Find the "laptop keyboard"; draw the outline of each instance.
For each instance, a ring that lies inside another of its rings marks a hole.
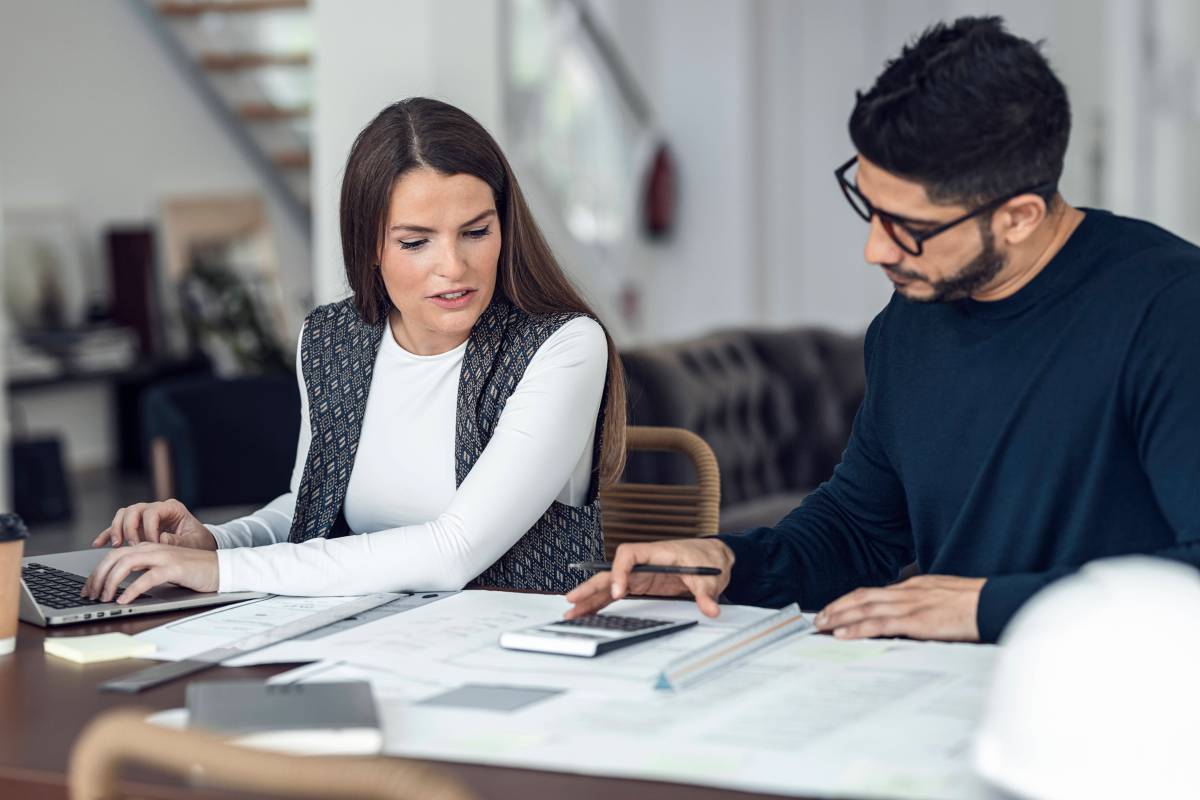
[[[109,604],[103,601],[81,597],[80,592],[85,582],[84,578],[72,573],[34,563],[30,563],[22,565],[22,579],[39,604],[57,609]],[[152,598],[151,594],[144,594],[139,597]]]

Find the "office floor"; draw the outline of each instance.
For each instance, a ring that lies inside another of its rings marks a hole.
[[[143,476],[122,474],[114,470],[79,472],[70,476],[72,494],[73,514],[72,519],[50,523],[30,524],[30,538],[27,543],[26,556],[83,549],[89,547],[93,539],[108,526],[119,507],[150,499],[151,493],[148,479]],[[204,522],[224,522],[253,509],[224,508],[197,513]]]

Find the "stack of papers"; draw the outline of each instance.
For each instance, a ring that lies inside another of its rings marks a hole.
[[[608,609],[616,614],[700,621],[693,629],[589,659],[502,650],[496,643],[500,632],[556,619],[568,608],[562,597],[494,592],[464,592],[428,606],[363,625],[327,639],[309,653],[323,660],[273,678],[276,683],[369,680],[380,706],[387,754],[666,781],[784,794],[923,799],[986,797],[986,791],[970,771],[967,754],[996,651],[994,647],[899,641],[845,642],[822,636],[793,636],[734,664],[710,680],[678,693],[652,688],[664,664],[774,613],[770,610],[727,605],[715,621],[701,616],[690,601],[624,600]]]
[[[609,607],[612,614],[699,621],[695,627],[590,659],[503,650],[497,645],[500,633],[560,618],[568,606],[563,597],[516,593],[464,591],[400,613],[380,613],[230,661],[304,660],[315,662],[272,678],[271,683],[369,682],[379,707],[386,754],[674,782],[789,795],[966,800],[991,796],[970,770],[967,756],[996,654],[996,647],[890,640],[842,641],[823,636],[790,636],[737,661],[707,680],[678,692],[653,688],[664,666],[774,614],[773,610],[725,605],[715,621],[702,616],[690,601],[624,600]],[[264,609],[281,619],[310,611],[322,599],[274,598],[266,602],[210,612],[143,634],[174,659],[189,648],[205,649],[269,621]]]

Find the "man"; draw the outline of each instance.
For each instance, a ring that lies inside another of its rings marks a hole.
[[[895,285],[894,297],[868,328],[865,345],[867,386],[844,457],[833,476],[776,526],[712,538],[620,546],[611,573],[601,573],[568,594],[574,617],[628,594],[694,595],[704,613],[716,616],[718,596],[735,603],[820,608],[817,626],[840,637],[904,636],[927,639],[994,641],[1017,609],[1038,590],[1094,558],[1136,552],[1200,564],[1200,249],[1150,224],[1071,206],[1057,192],[1071,121],[1066,91],[1034,44],[1007,33],[998,17],[933,26],[889,64],[868,93],[859,95],[848,126],[858,154],[836,172],[842,192],[870,226],[864,254]],[[720,567],[720,577],[630,574],[638,563]],[[888,586],[914,558],[921,575]]]

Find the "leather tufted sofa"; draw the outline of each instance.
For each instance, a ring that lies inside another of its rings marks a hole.
[[[731,329],[678,343],[628,350],[622,353],[629,388],[630,424],[683,427],[702,436],[714,450],[721,470],[721,531],[734,531],[776,522],[830,475],[839,460],[864,390],[863,337],[812,328],[776,330]],[[694,481],[688,462],[670,454],[635,452],[630,457],[625,479],[636,482],[678,483]]]

